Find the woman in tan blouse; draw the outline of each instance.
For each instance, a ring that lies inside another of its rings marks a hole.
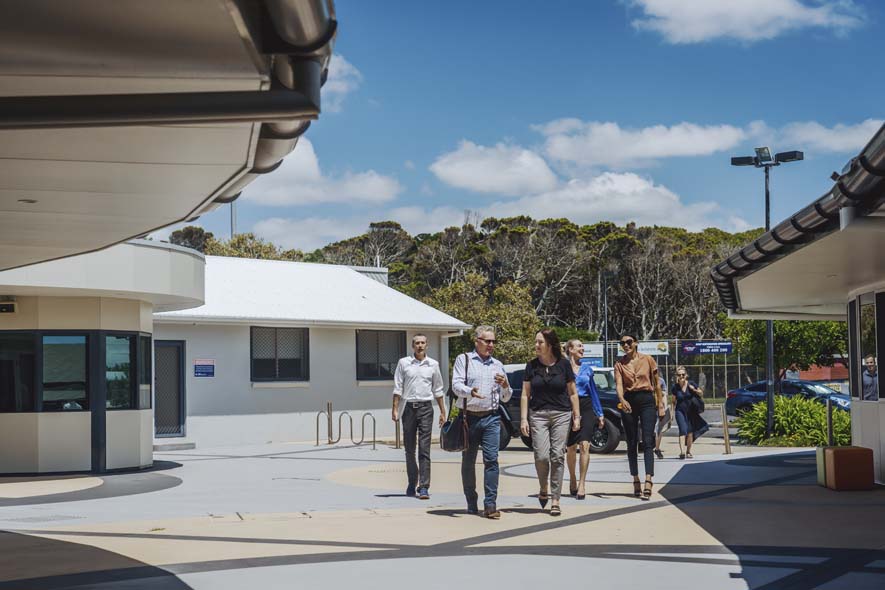
[[[633,477],[634,496],[649,499],[652,494],[654,467],[655,430],[656,416],[664,413],[663,398],[659,382],[657,364],[652,357],[638,352],[636,339],[630,335],[625,335],[619,340],[625,354],[616,361],[614,369],[616,388],[622,410],[622,420],[627,441],[627,453],[630,472]],[[638,471],[638,445],[640,428],[644,449],[645,487],[641,489]]]

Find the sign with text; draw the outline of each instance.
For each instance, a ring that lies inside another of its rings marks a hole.
[[[638,345],[638,353],[649,355],[669,355],[669,345],[667,341],[641,341]]]
[[[584,343],[584,357],[595,357],[602,358],[604,355],[604,348],[603,344],[599,343]]]
[[[712,354],[731,354],[733,351],[733,343],[730,341],[681,341],[681,352],[685,355]]]
[[[582,358],[582,364],[586,363],[590,366],[595,368],[603,366],[603,361],[602,357],[586,357],[586,356]]]
[[[194,369],[194,377],[215,377],[215,359],[194,359],[193,363]]]

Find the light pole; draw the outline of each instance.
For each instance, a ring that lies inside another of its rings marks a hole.
[[[751,166],[764,169],[765,195],[765,230],[770,232],[770,168],[786,163],[803,160],[805,155],[800,151],[792,151],[776,153],[773,159],[769,147],[760,147],[755,149],[756,156],[732,157],[730,162],[734,166]],[[773,432],[774,422],[774,347],[773,320],[766,320],[766,354],[767,408],[766,437],[770,438]]]
[[[609,268],[602,271],[603,289],[603,301],[604,313],[603,324],[604,341],[603,362],[604,366],[612,366],[609,362],[609,348],[608,344],[609,340],[608,325],[608,306],[607,301],[608,281],[616,276],[617,272],[616,269]]]

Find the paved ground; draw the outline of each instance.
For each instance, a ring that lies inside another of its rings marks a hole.
[[[538,508],[532,454],[517,441],[502,456],[500,522],[466,515],[460,489],[458,456],[434,450],[432,500],[423,502],[403,495],[405,472],[400,449],[280,445],[172,452],[157,456],[158,470],[93,478],[41,478],[40,482],[0,479],[0,589],[99,588],[196,589],[257,588],[447,588],[536,588],[562,584],[611,588],[646,588],[885,589],[885,490],[839,494],[815,486],[813,453],[739,448],[735,455],[721,456],[721,442],[709,437],[698,442],[693,461],[659,460],[653,501],[633,499],[623,453],[592,457],[585,501],[563,498],[563,516],[556,519]],[[669,458],[679,454],[672,437],[664,450]]]

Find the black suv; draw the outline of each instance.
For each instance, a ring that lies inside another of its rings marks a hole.
[[[594,379],[603,409],[605,420],[605,428],[594,427],[594,432],[590,445],[591,452],[604,454],[613,452],[624,438],[624,434],[614,381],[613,370],[609,368],[595,368]],[[520,432],[520,403],[525,365],[504,365],[509,382],[513,390],[512,398],[499,409],[502,424],[500,448],[503,450],[508,445],[511,438],[519,436],[525,445],[531,448],[531,438],[522,436]]]

